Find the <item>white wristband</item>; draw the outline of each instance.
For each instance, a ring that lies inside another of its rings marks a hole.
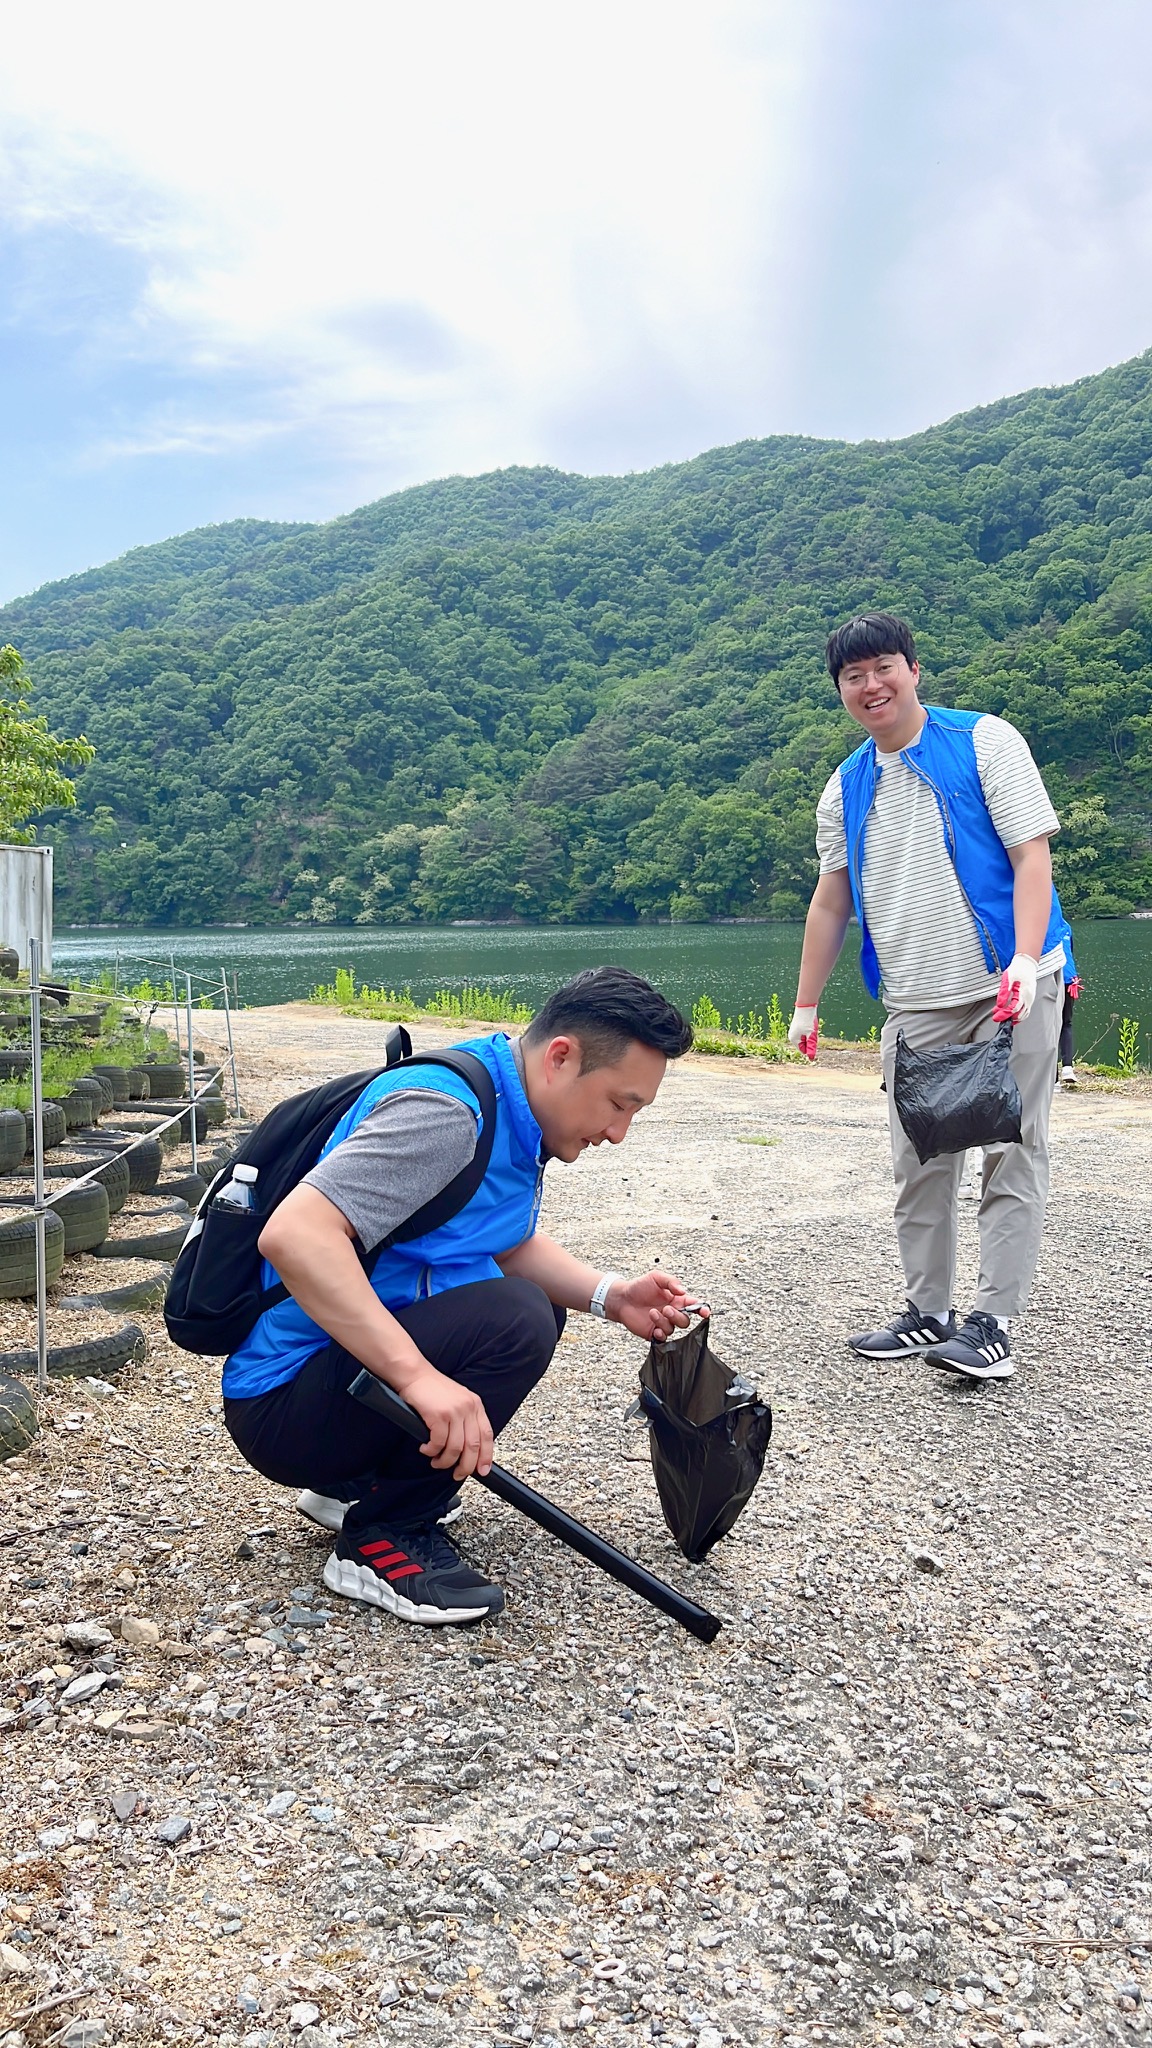
[[[611,1272],[603,1275],[592,1294],[589,1306],[589,1312],[593,1317],[603,1320],[607,1319],[606,1299],[611,1287],[618,1280],[623,1280],[624,1276],[618,1273]]]

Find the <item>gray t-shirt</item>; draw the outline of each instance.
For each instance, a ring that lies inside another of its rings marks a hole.
[[[438,1090],[415,1086],[388,1094],[329,1155],[303,1177],[304,1184],[317,1188],[348,1220],[366,1251],[375,1247],[444,1188],[473,1159],[478,1139],[477,1116],[465,1102]],[[520,1041],[513,1039],[510,1046],[523,1082],[524,1064]]]
[[[365,1250],[370,1251],[437,1194],[466,1166],[475,1153],[478,1135],[476,1114],[462,1101],[439,1091],[414,1087],[388,1094],[331,1153],[304,1176],[303,1183],[319,1190],[348,1220]]]

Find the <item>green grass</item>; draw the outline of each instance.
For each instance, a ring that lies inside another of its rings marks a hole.
[[[342,1009],[342,1013],[390,1021],[415,1021],[427,1019],[527,1024],[533,1015],[531,1008],[517,1001],[511,992],[468,986],[458,991],[438,990],[423,1005],[418,1005],[409,987],[400,992],[361,985],[358,990],[351,969],[337,969],[333,983],[313,988],[309,1001]]]

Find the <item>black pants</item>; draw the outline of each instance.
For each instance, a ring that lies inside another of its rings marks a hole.
[[[1058,1051],[1058,1066],[1061,1068],[1074,1066],[1073,1027],[1075,1000],[1065,991]]]
[[[362,1364],[334,1341],[311,1357],[292,1380],[252,1399],[225,1399],[224,1422],[243,1457],[273,1483],[355,1496],[344,1519],[349,1534],[376,1524],[410,1523],[439,1515],[456,1487],[450,1471],[435,1471],[412,1439],[347,1393]],[[549,1365],[566,1317],[533,1282],[508,1277],[455,1288],[396,1312],[396,1318],[432,1365],[479,1395],[496,1434],[508,1423]]]

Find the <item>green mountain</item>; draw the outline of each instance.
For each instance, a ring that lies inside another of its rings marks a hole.
[[[1152,352],[1094,378],[1001,401],[899,442],[846,444],[785,437],[741,444],[639,476],[591,479],[525,468],[419,486],[321,526],[240,521],[183,535],[0,609],[0,640],[16,643],[33,669],[35,708],[60,732],[85,731],[98,756],[79,778],[77,812],[44,822],[58,849],[59,915],[80,922],[402,922],[476,916],[606,920],[800,914],[813,881],[813,806],[823,781],[857,738],[821,666],[829,624],[867,605],[900,609],[915,626],[931,699],[1003,712],[1029,737],[1064,822],[1056,856],[1068,908],[1102,915],[1152,902]]]

